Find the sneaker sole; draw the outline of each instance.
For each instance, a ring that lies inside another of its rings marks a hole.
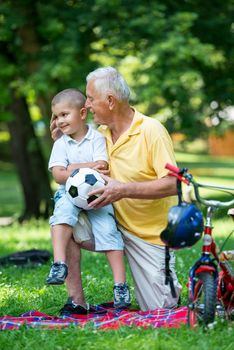
[[[49,282],[51,281],[46,281],[46,284],[51,285],[60,285],[64,284],[64,281],[55,281]]]
[[[131,307],[131,304],[128,304],[126,305],[127,304],[123,305],[119,304],[121,305],[115,305],[114,303],[114,308],[117,309],[127,309]]]

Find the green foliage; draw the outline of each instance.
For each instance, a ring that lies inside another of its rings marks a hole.
[[[176,2],[157,0],[151,0],[146,3],[139,0],[134,1],[134,5],[126,0],[65,1],[59,0],[49,2],[24,0],[17,2],[10,0],[0,3],[0,62],[3,68],[0,73],[2,104],[6,106],[9,104],[9,87],[15,87],[19,93],[27,96],[33,88],[38,99],[42,97],[48,107],[52,95],[61,89],[71,86],[85,90],[85,76],[92,69],[100,65],[113,64],[123,72],[130,84],[133,92],[133,102],[144,112],[161,119],[171,131],[184,131],[188,137],[194,138],[197,127],[202,132],[206,129],[204,118],[215,113],[209,104],[216,100],[218,119],[223,122],[223,117],[219,115],[220,111],[233,103],[233,44],[232,29],[233,5],[232,1],[210,3],[192,0]]]

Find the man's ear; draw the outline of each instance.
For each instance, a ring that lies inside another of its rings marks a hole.
[[[85,120],[87,116],[88,111],[87,110],[85,107],[82,107],[80,110],[80,115],[82,120]]]
[[[108,98],[108,103],[110,111],[111,109],[112,111],[115,105],[115,97],[112,95],[108,95],[107,100]]]

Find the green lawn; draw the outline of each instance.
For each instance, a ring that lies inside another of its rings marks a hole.
[[[18,331],[1,331],[0,336],[0,349],[34,349],[45,348],[51,350],[74,349],[151,349],[180,349],[201,350],[220,349],[231,350],[234,345],[233,335],[234,331],[233,323],[221,323],[219,320],[216,326],[208,331],[201,329],[191,330],[184,326],[178,329],[141,329],[124,327],[115,331],[99,331],[90,326],[83,329],[71,327],[63,330],[29,329],[23,327]],[[55,316],[66,299],[66,291],[65,286],[45,286],[45,279],[48,272],[50,263],[37,267],[0,267],[0,315],[19,315],[27,311],[35,309]],[[0,244],[0,256],[17,251],[34,248],[51,250],[49,227],[46,221],[31,221],[23,225],[15,223],[11,226],[1,227]],[[83,257],[83,280],[86,297],[90,303],[97,303],[112,300],[112,278],[109,267],[103,254],[84,252]],[[196,155],[181,153],[176,153],[179,165],[189,167],[197,178],[201,181],[223,183],[233,186],[234,165],[233,158],[216,159],[205,155]],[[1,164],[0,185],[0,198],[1,202],[0,217],[19,215],[22,208],[22,194],[15,174],[11,166],[6,164]],[[182,304],[186,306],[187,298],[187,290],[186,285],[189,268],[199,256],[201,243],[199,242],[195,247],[177,252],[177,269],[179,278],[183,286],[182,297]],[[222,218],[218,217],[215,223],[215,234],[220,244],[224,241],[225,237],[233,228],[233,224],[229,218]],[[234,248],[234,236],[228,241],[227,248]],[[128,270],[128,278],[131,285],[131,278]],[[132,303],[136,306],[135,298]]]

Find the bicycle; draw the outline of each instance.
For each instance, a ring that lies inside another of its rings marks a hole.
[[[166,168],[170,171],[169,175],[177,177],[177,189],[178,187],[178,182],[193,186],[196,200],[207,208],[205,217],[205,221],[203,233],[203,242],[201,256],[190,269],[188,285],[189,291],[188,314],[188,325],[193,328],[198,324],[202,324],[206,326],[214,322],[216,315],[222,316],[227,319],[232,319],[234,316],[234,270],[229,262],[234,259],[234,250],[228,251],[222,251],[224,243],[220,252],[212,235],[213,232],[212,219],[217,208],[227,208],[234,205],[234,192],[234,188],[230,187],[219,186],[199,183],[195,181],[193,177],[185,167],[181,169],[167,163]],[[202,188],[225,191],[229,193],[233,198],[227,201],[210,199],[209,200],[202,197],[199,191]],[[234,209],[232,208],[227,212],[234,220]],[[228,239],[233,232],[233,230],[227,238]]]

